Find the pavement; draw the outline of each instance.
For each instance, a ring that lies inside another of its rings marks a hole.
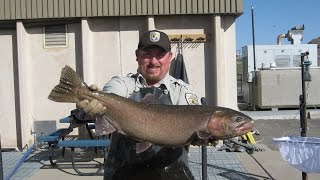
[[[208,180],[221,179],[247,179],[254,180],[277,179],[281,180],[292,179],[302,179],[302,172],[291,166],[288,162],[284,161],[277,147],[273,142],[273,138],[293,135],[300,136],[300,123],[298,110],[280,111],[244,112],[255,119],[256,128],[260,134],[253,136],[258,144],[254,145],[265,150],[263,151],[257,151],[252,154],[245,152],[234,152],[218,151],[216,147],[208,147],[207,159],[208,163],[207,168]],[[103,176],[80,176],[73,170],[70,160],[60,161],[56,167],[52,167],[48,161],[46,149],[39,149],[32,153],[15,174],[12,179],[27,179],[36,180],[45,179],[49,180],[66,179],[103,179]],[[196,180],[202,179],[201,170],[201,147],[194,146],[190,148],[189,159],[189,166]],[[5,152],[2,154],[4,169],[4,178],[9,173],[13,166],[23,154],[23,152]],[[308,127],[307,136],[320,137],[320,118],[307,119]],[[80,169],[86,172],[92,171],[97,169],[97,162],[101,162],[102,158],[98,157],[89,162],[84,162],[80,165]],[[320,179],[320,174],[308,173],[308,180],[316,180]]]

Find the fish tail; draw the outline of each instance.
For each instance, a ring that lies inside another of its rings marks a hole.
[[[49,99],[56,102],[72,102],[77,103],[75,102],[81,101],[80,100],[77,95],[77,90],[79,90],[82,86],[84,84],[82,80],[78,74],[71,68],[69,66],[65,66],[62,70],[59,84],[55,86],[49,95],[48,98]]]

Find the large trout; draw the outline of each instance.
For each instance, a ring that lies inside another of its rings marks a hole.
[[[139,103],[117,95],[100,91],[96,91],[92,92],[79,76],[72,68],[66,66],[62,69],[60,82],[51,92],[48,99],[58,102],[67,102],[76,103],[87,98],[90,101],[96,99],[106,107],[107,111],[104,116],[113,127],[120,132],[141,142],[148,142],[154,144],[166,146],[180,146],[188,144],[195,139],[224,139],[242,135],[254,129],[253,120],[249,117],[242,113],[228,108],[213,106],[189,105],[167,105]]]

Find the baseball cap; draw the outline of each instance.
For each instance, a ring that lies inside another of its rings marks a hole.
[[[151,46],[157,46],[165,50],[166,51],[170,51],[171,49],[170,41],[168,35],[163,32],[156,30],[152,30],[144,33],[140,36],[138,47],[138,50],[144,49]]]

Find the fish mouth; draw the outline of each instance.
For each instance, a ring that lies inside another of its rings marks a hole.
[[[235,131],[238,132],[248,132],[254,130],[254,122],[252,121],[248,122],[244,122],[235,127]]]

